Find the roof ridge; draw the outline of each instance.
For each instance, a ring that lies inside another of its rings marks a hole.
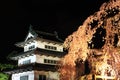
[[[40,37],[40,38],[49,39],[55,41],[63,42],[64,41],[60,38],[59,37],[57,31],[49,32],[38,30],[34,28],[36,27],[32,28],[34,27],[30,24],[29,28],[29,32],[30,32],[34,35],[36,36],[34,37]],[[47,38],[47,37],[48,37],[49,38]]]
[[[52,36],[59,40],[59,41],[63,42],[64,41],[60,38],[59,37],[57,32],[55,30],[54,33],[50,33],[42,31],[36,30],[34,30],[36,33],[45,35]]]
[[[36,30],[34,30],[35,32],[46,35],[53,36],[57,36],[55,34],[42,31]]]

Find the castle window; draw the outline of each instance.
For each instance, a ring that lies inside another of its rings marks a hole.
[[[20,76],[20,80],[28,80],[28,75],[24,75],[26,76]]]
[[[57,50],[57,47],[53,46],[45,45],[45,48],[51,50]]]
[[[29,50],[31,50],[35,48],[35,45],[31,45],[33,46],[29,46]]]
[[[39,75],[39,80],[47,80],[46,77],[46,75]]]
[[[59,62],[56,60],[44,59],[44,63],[56,64]]]
[[[27,60],[23,61],[23,64],[27,64],[31,63],[31,60]]]
[[[58,61],[55,61],[54,59],[53,63],[56,64],[57,64]]]

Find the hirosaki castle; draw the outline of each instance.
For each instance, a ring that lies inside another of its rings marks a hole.
[[[13,56],[10,57],[10,59],[18,61],[18,66],[12,70],[6,71],[6,73],[11,75],[11,80],[60,80],[59,75],[59,73],[56,66],[58,65],[60,60],[66,53],[63,48],[63,40],[61,40],[56,32],[50,33],[40,31],[33,29],[31,25],[30,26],[28,32],[26,35],[25,40],[22,42],[17,42],[15,45],[18,47],[23,48],[23,51],[13,55]]]

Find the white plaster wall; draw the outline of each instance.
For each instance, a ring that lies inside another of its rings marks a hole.
[[[36,62],[39,63],[49,64],[51,63],[44,63],[44,59],[56,60],[59,61],[61,59],[59,57],[55,57],[42,55],[43,56],[39,55],[36,55]]]
[[[49,75],[49,79],[52,80],[50,79],[60,80],[59,75],[59,73],[57,72],[51,72],[50,70]]]
[[[46,42],[37,41],[37,47],[39,48],[46,49],[44,47],[45,43]]]
[[[39,79],[39,75],[46,75],[46,79],[49,80],[61,80],[59,78],[59,74],[56,70],[56,72],[48,71],[35,71],[35,73],[37,73],[35,77],[36,77],[37,80]]]
[[[19,73],[13,74],[12,75],[12,80],[20,80],[20,76],[23,76],[28,75],[28,79],[30,80],[34,80],[34,71],[28,71],[26,72]]]
[[[21,58],[18,60],[18,66],[22,65],[23,63],[23,61],[30,60],[32,64],[33,63],[37,62],[38,63],[50,64],[52,63],[44,63],[44,59],[55,60],[59,61],[61,59],[58,57],[48,56],[36,54],[37,55],[32,55],[27,57]]]
[[[57,49],[57,50],[63,52],[63,46],[61,44],[61,46],[57,44],[56,43]]]
[[[18,65],[22,65],[23,63],[23,61],[30,60],[32,64],[33,63],[36,61],[36,55],[32,55],[27,57],[21,58],[18,60]]]
[[[35,40],[31,43],[25,45],[27,46],[24,46],[24,52],[29,51],[29,47],[33,45],[35,45],[35,49],[37,46],[39,48],[46,49],[45,46],[46,45],[57,47],[57,50],[52,50],[54,51],[58,51],[63,52],[63,45],[59,44],[51,43],[53,42],[49,43],[51,42],[47,42],[43,41],[45,42],[39,40],[35,41]],[[48,48],[48,50],[49,50],[49,49]]]
[[[37,41],[37,47],[39,48],[46,49],[45,46],[46,45],[57,47],[57,51],[63,52],[63,46],[58,44],[51,43],[47,42]]]
[[[39,63],[44,63],[44,57],[40,55],[36,55],[36,62]]]
[[[42,56],[46,59],[55,60],[60,60],[60,58],[58,57],[48,56],[44,56],[44,55]]]
[[[34,50],[37,46],[37,43],[34,39],[34,41],[28,44],[27,43],[25,47],[24,45],[24,52],[29,51],[29,47],[33,45],[36,47],[34,48],[33,48]],[[32,49],[31,49],[31,50],[32,50]]]

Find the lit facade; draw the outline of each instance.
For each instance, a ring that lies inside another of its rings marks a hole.
[[[6,71],[6,73],[11,74],[11,79],[14,80],[59,80],[59,71],[58,73],[57,68],[56,66],[60,63],[58,63],[62,57],[66,54],[63,49],[63,42],[58,36],[56,33],[56,32],[53,34],[39,31],[35,30],[32,29],[30,25],[30,27],[28,33],[24,41],[14,44],[18,47],[20,47],[24,49],[24,51],[16,54],[10,58],[13,60],[19,61],[18,62],[18,67],[10,71]]]

